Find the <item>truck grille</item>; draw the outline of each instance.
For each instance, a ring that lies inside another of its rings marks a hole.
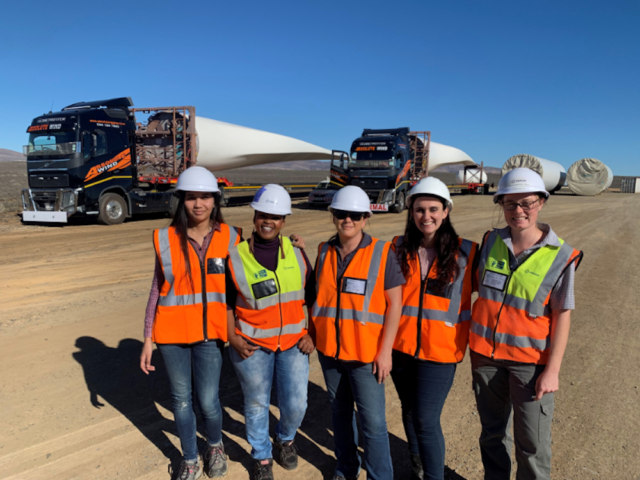
[[[353,179],[352,184],[361,188],[364,190],[379,190],[386,189],[387,185],[386,179]]]
[[[69,179],[68,174],[50,173],[45,173],[41,174],[29,174],[29,186],[33,188],[61,188],[69,186]]]

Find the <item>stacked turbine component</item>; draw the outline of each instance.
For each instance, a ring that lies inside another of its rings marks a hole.
[[[598,195],[610,187],[613,181],[613,174],[610,168],[599,160],[591,158],[584,158],[572,164],[567,173],[567,184],[573,193],[577,195],[590,196]]]
[[[563,166],[555,162],[526,154],[519,154],[508,159],[502,167],[502,176],[515,168],[528,168],[534,171],[540,175],[544,182],[546,190],[551,193],[559,190],[564,185],[567,174]]]
[[[486,172],[482,171],[478,168],[470,169],[462,170],[458,171],[456,177],[457,183],[462,184],[475,183],[479,183],[483,184],[487,183],[488,178]]]
[[[463,151],[457,148],[441,144],[434,142],[430,142],[429,161],[429,171],[430,171],[443,165],[458,164],[473,166],[477,165],[471,158],[470,156]]]

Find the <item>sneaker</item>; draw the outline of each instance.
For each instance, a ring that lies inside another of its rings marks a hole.
[[[177,480],[195,480],[199,479],[202,475],[202,469],[200,464],[197,460],[190,462],[183,460],[178,470],[177,474],[174,478]]]
[[[284,469],[289,470],[295,470],[298,466],[298,459],[297,448],[292,441],[286,443],[282,443],[276,439],[275,445],[276,453],[276,458],[278,462]]]
[[[203,456],[204,470],[206,475],[211,478],[224,477],[228,471],[227,456],[225,453],[223,444],[221,443],[216,446],[209,445]]]
[[[272,471],[273,459],[265,459],[263,460],[255,460],[253,471],[253,476],[252,480],[273,480],[273,475]]]
[[[420,457],[418,455],[410,454],[410,458],[412,466],[412,475],[411,480],[423,480],[424,474],[423,468]]]

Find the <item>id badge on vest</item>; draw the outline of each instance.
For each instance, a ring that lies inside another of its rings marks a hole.
[[[367,280],[361,279],[352,278],[344,277],[342,283],[342,292],[347,293],[361,295],[365,295],[366,291]]]
[[[483,276],[482,285],[487,287],[501,291],[505,291],[506,284],[509,277],[508,275],[496,272],[489,270],[485,270]]]
[[[225,258],[207,258],[207,274],[225,274]]]

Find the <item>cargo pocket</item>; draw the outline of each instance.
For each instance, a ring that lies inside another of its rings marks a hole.
[[[540,402],[540,412],[538,428],[538,440],[541,445],[550,445],[551,439],[551,427],[554,408],[554,401],[553,394],[545,394]]]

